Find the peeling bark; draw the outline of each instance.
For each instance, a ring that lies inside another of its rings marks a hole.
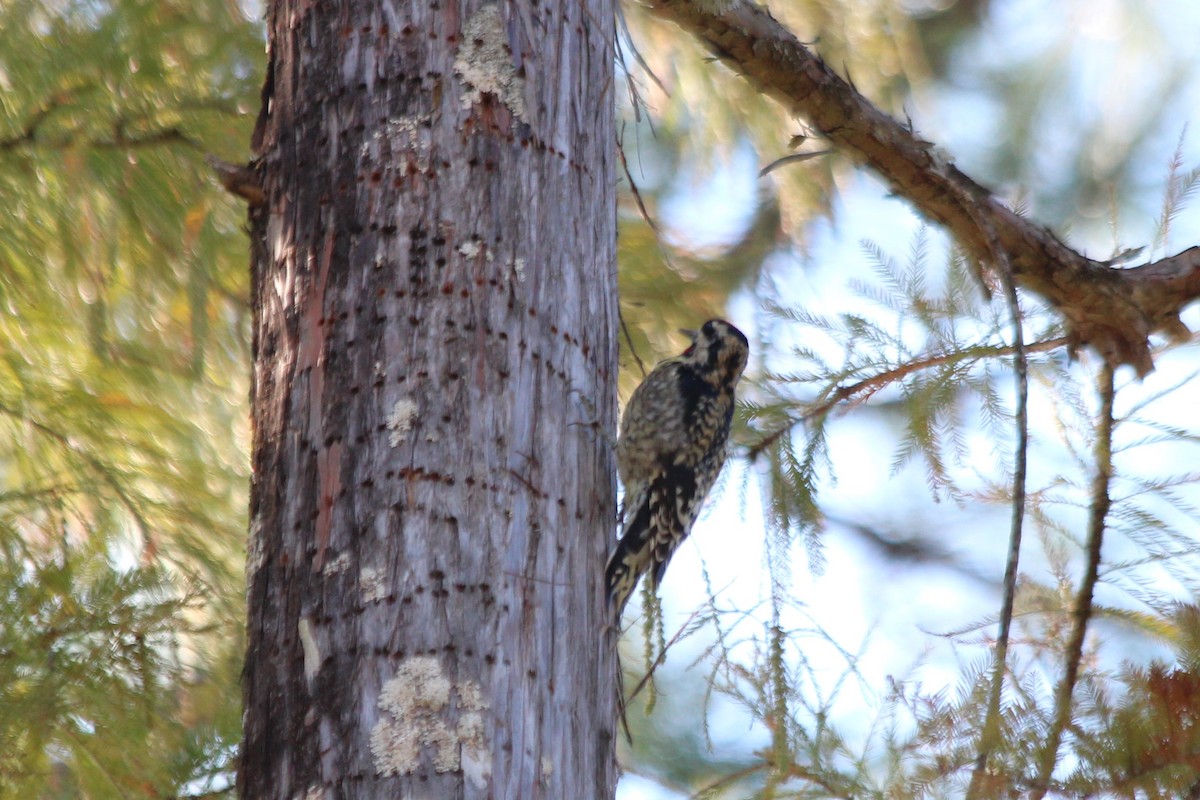
[[[610,798],[614,790],[615,640],[604,626],[603,563],[613,529],[615,486],[611,451],[599,431],[615,429],[616,330],[612,11],[609,0],[409,3],[273,1],[268,9],[269,70],[254,144],[263,203],[250,207],[254,305],[254,471],[248,568],[248,647],[245,672],[245,733],[238,789],[244,798]]]
[[[1153,368],[1148,337],[1158,331],[1178,340],[1191,335],[1178,317],[1182,308],[1200,295],[1200,246],[1137,268],[1119,269],[1086,257],[1059,241],[1050,231],[1016,214],[951,163],[941,152],[871,104],[760,7],[745,0],[647,0],[650,11],[696,37],[728,67],[796,115],[804,118],[852,160],[877,172],[897,194],[906,198],[926,217],[944,226],[979,265],[1008,263],[1019,286],[1044,298],[1064,316],[1073,345],[1093,346],[1111,365],[1130,364],[1143,376]]]

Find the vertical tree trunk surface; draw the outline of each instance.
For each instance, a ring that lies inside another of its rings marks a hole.
[[[614,788],[614,661],[605,624],[602,578],[615,496],[611,451],[596,429],[614,430],[616,349],[612,8],[608,0],[560,2],[318,2],[275,0],[268,9],[270,68],[256,142],[267,203],[252,214],[255,351],[253,414],[255,433],[249,564],[249,638],[245,677],[246,727],[239,782],[245,798],[609,798]]]

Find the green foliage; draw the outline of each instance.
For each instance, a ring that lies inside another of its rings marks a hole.
[[[854,739],[841,731],[833,698],[819,696],[830,680],[807,667],[814,648],[838,647],[848,666],[833,695],[857,673],[858,656],[842,651],[835,635],[813,627],[785,628],[781,611],[804,612],[790,597],[790,543],[798,537],[806,543],[812,564],[820,566],[820,534],[826,526],[820,492],[835,479],[827,435],[837,416],[874,410],[885,415],[898,433],[893,473],[920,462],[931,494],[964,506],[1011,504],[1010,345],[1002,300],[985,298],[961,258],[952,253],[940,277],[922,232],[902,265],[868,244],[876,279],[853,284],[858,298],[878,310],[817,314],[800,307],[769,304],[766,312],[804,344],[772,354],[744,409],[740,440],[764,487],[771,583],[769,621],[754,611],[720,611],[714,596],[703,618],[712,638],[710,687],[736,700],[771,736],[771,744],[755,752],[753,763],[715,782],[698,796],[726,796],[734,784],[758,797],[958,797],[965,790],[983,727],[991,662],[976,656],[965,668],[955,692],[897,678],[867,736]],[[1169,642],[1180,654],[1176,664],[1127,665],[1115,674],[1094,633],[1081,661],[1067,737],[1071,768],[1056,772],[1051,789],[1066,796],[1179,797],[1196,782],[1191,725],[1167,720],[1168,715],[1193,715],[1194,613],[1164,603],[1161,575],[1169,574],[1190,593],[1200,589],[1194,536],[1198,474],[1188,471],[1162,475],[1126,472],[1119,467],[1142,449],[1195,447],[1197,433],[1158,421],[1154,406],[1195,379],[1193,373],[1128,405],[1116,423],[1118,471],[1106,483],[1113,502],[1106,532],[1126,558],[1109,557],[1103,564],[1105,584],[1136,600],[1136,606],[1096,603],[1084,625],[1116,624],[1144,641]],[[1072,552],[1083,546],[1078,519],[1089,503],[1096,402],[1086,389],[1086,370],[1061,359],[1066,343],[1050,311],[1025,302],[1029,371],[1073,461],[1034,473],[1026,507],[1046,558],[1049,581],[1024,573],[1016,594],[1019,648],[1009,662],[998,742],[981,786],[985,797],[1030,789],[1055,714],[1054,693],[1071,626],[1077,624]],[[967,650],[986,643],[996,620],[990,616],[941,636]],[[981,430],[992,447],[985,462],[967,435]],[[1035,454],[1049,454],[1058,443],[1038,441]],[[762,625],[747,641],[742,630]]]
[[[749,140],[764,166],[798,150],[808,152],[817,149],[804,125],[739,77],[714,62],[709,51],[670,25],[657,20],[636,3],[620,4],[627,25],[620,62],[627,75],[627,87],[634,103],[651,116],[656,134],[678,142],[673,157],[686,164],[707,166]],[[889,0],[874,2],[810,0],[768,3],[772,14],[809,43],[830,64],[849,77],[881,106],[903,118],[902,100],[910,82],[923,80],[926,73],[914,22],[902,3]],[[835,156],[805,161],[772,173],[772,182],[778,185],[778,205],[784,232],[802,242],[809,224],[829,212],[836,174],[846,172],[846,162]]]
[[[804,250],[808,226],[831,213],[835,178],[846,173],[848,164],[835,153],[772,170],[753,206],[745,210],[746,224],[736,240],[714,247],[695,249],[663,227],[659,212],[662,198],[685,182],[693,189],[748,144],[761,167],[786,156],[818,149],[799,122],[745,81],[714,63],[708,52],[634,3],[623,3],[618,65],[623,84],[618,109],[625,119],[619,134],[625,164],[619,223],[620,296],[629,334],[621,388],[629,392],[641,373],[630,351],[651,364],[684,346],[676,331],[721,314],[726,300],[738,290],[755,289],[768,256],[792,245]],[[886,107],[903,116],[899,102],[910,81],[921,81],[925,75],[913,20],[895,0],[866,4],[808,0],[773,4],[772,13],[814,42],[818,51]]]
[[[260,30],[231,3],[9,0],[0,11],[0,449],[0,795],[35,797],[157,797],[222,792],[241,725],[238,698],[247,463],[247,282],[243,211],[208,177],[204,154],[244,161],[263,63]],[[734,240],[702,249],[660,224],[669,193],[702,182],[720,161],[747,147],[759,165],[819,148],[801,125],[670,27],[626,3],[627,185],[621,208],[621,305],[633,350],[649,360],[682,346],[674,331],[721,313],[730,298],[757,292],[764,306],[758,368],[738,416],[737,449],[750,465],[746,489],[763,486],[770,582],[761,608],[727,608],[709,586],[709,602],[669,638],[655,603],[646,630],[648,667],[663,669],[664,651],[695,636],[708,680],[692,697],[646,690],[660,710],[648,719],[631,707],[639,762],[665,783],[707,797],[960,797],[984,721],[991,615],[937,637],[965,655],[957,687],[925,686],[917,664],[882,691],[859,672],[863,649],[850,650],[791,595],[790,554],[797,540],[819,570],[828,520],[822,495],[836,478],[830,436],[852,413],[882,418],[894,429],[893,471],[920,468],[934,497],[960,505],[1001,507],[1011,501],[1011,340],[1004,303],[987,299],[966,263],[952,252],[943,263],[923,234],[903,260],[867,244],[875,277],[852,284],[859,306],[833,311],[799,307],[777,289],[791,277],[766,267],[775,255],[808,252],[807,226],[832,215],[834,189],[849,171],[837,155],[790,163],[770,172]],[[1196,473],[1145,469],[1146,459],[1196,446],[1197,432],[1163,420],[1155,404],[1193,382],[1190,372],[1173,385],[1126,405],[1119,420],[1103,582],[1114,593],[1095,605],[1062,760],[1051,788],[1063,796],[1178,797],[1195,788],[1200,612],[1176,597],[1200,591],[1195,568]],[[960,51],[985,39],[986,2],[945,3],[914,18],[899,2],[773,3],[771,10],[876,102],[902,119],[912,89],[920,99],[938,76],[990,82],[989,102],[999,110],[979,177],[1029,186],[1045,222],[1124,203],[1132,158],[1179,83],[1179,68],[1169,64],[1130,115],[1124,91],[1089,125],[1061,125],[1067,82],[1052,77],[1077,44],[1067,27],[1021,64],[963,64]],[[1095,406],[1084,367],[1066,362],[1058,319],[1023,297],[1032,381],[1050,420],[1026,507],[1045,565],[1023,573],[1017,592],[1017,654],[1008,664],[1000,739],[987,780],[993,793],[1027,788],[1054,713],[1053,696],[1079,587],[1072,577],[1092,466]],[[754,722],[747,748],[713,754],[714,730],[677,723],[698,696],[706,708],[735,706]],[[1198,182],[1175,158],[1152,246],[1160,250]],[[1117,3],[1132,32],[1121,48],[1158,47],[1153,16],[1139,4]],[[1109,638],[1159,646],[1162,659],[1113,667]],[[865,731],[838,716],[852,689],[879,701]],[[1077,163],[1043,178],[1043,142],[1053,133],[1056,150],[1078,153]],[[845,664],[832,683],[816,656]],[[1114,139],[1117,112],[1140,122]],[[636,48],[655,77],[636,66]]]
[[[867,683],[836,631],[822,630],[793,596],[791,565],[796,542],[804,545],[811,569],[820,572],[827,529],[870,526],[827,516],[825,494],[839,480],[831,442],[840,426],[865,417],[892,431],[892,474],[898,480],[919,469],[933,498],[973,512],[976,521],[1011,504],[1015,441],[1010,309],[981,286],[971,266],[952,250],[944,260],[923,232],[902,259],[869,242],[863,249],[874,275],[849,282],[855,298],[836,310],[795,303],[785,256],[809,253],[808,224],[834,212],[831,196],[846,170],[837,156],[788,163],[768,175],[740,239],[698,255],[678,232],[646,226],[676,186],[703,186],[707,175],[747,148],[762,166],[790,152],[822,149],[798,124],[678,32],[626,3],[629,30],[625,50],[630,123],[622,140],[639,196],[625,195],[621,229],[622,307],[636,352],[668,353],[681,344],[669,332],[719,312],[724,298],[758,303],[756,355],[739,410],[736,445],[748,463],[742,497],[761,489],[767,531],[768,586],[763,607],[727,608],[714,595],[671,637],[657,602],[647,599],[644,666],[658,673],[671,668],[668,651],[688,639],[704,642],[705,724],[732,702],[755,721],[746,746],[732,752],[710,739],[711,762],[694,764],[694,740],[662,753],[639,745],[633,768],[698,797],[962,797],[977,759],[987,706],[995,614],[925,638],[962,656],[958,686],[925,685],[919,656],[910,676],[890,677],[888,689]],[[1195,471],[1164,466],[1194,459],[1197,432],[1162,413],[1196,378],[1193,369],[1152,393],[1120,385],[1100,584],[1088,619],[1078,619],[1079,567],[1094,483],[1097,399],[1092,386],[1090,356],[1074,361],[1058,317],[1031,297],[1021,298],[1033,406],[1025,516],[1029,530],[1015,598],[1016,626],[1001,706],[1000,735],[978,788],[987,798],[1034,790],[1073,630],[1081,623],[1088,634],[1062,746],[1048,790],[1063,796],[1180,797],[1197,790],[1192,727],[1195,627],[1176,602],[1200,590],[1194,533],[1199,518]],[[768,3],[771,11],[883,108],[904,119],[904,105],[932,100],[955,118],[957,93],[969,88],[984,113],[963,115],[983,149],[955,152],[965,169],[987,182],[1018,186],[1036,204],[1039,220],[1060,227],[1074,221],[1095,240],[1093,219],[1111,221],[1114,257],[1129,261],[1117,215],[1148,205],[1136,180],[1137,149],[1149,143],[1179,85],[1183,59],[1162,47],[1162,15],[1136,3],[1117,2],[1098,20],[1086,4],[1069,4],[1052,31],[984,55],[994,27],[1013,29],[997,4],[963,2],[924,7],[914,14],[888,3]],[[1119,92],[1085,101],[1089,124],[1062,126],[1064,108],[1078,107],[1079,64],[1096,44],[1077,24],[1086,17],[1089,32],[1119,23],[1121,62],[1147,85],[1134,121]],[[964,569],[940,542],[984,539],[992,527],[940,530],[934,526],[890,542],[884,558]],[[1184,166],[1182,139],[1172,159],[1151,248],[1161,254],[1198,181]],[[864,733],[862,713],[848,688],[858,688],[876,714]],[[658,683],[659,716],[684,677]],[[827,669],[830,649],[842,658],[846,672],[831,682]],[[1151,648],[1174,656],[1149,665],[1135,655]],[[1162,350],[1160,363],[1186,362],[1195,355]],[[625,386],[638,380],[636,366],[627,358]]]
[[[204,154],[243,160],[260,79],[262,44],[260,30],[231,4],[154,2],[56,3],[15,0],[0,6],[0,188],[7,210],[0,218],[0,597],[6,622],[0,625],[0,795],[29,797],[163,797],[223,787],[240,727],[238,673],[247,475],[248,316],[244,213],[209,177]]]
[[[1013,428],[1010,330],[1003,300],[985,295],[963,258],[952,251],[939,270],[923,231],[903,263],[867,243],[874,279],[850,284],[860,304],[835,314],[767,301],[760,323],[775,339],[741,410],[740,450],[758,469],[747,474],[763,487],[770,583],[766,609],[723,609],[714,595],[681,637],[647,644],[646,663],[659,669],[675,639],[702,634],[713,642],[700,660],[709,663],[709,697],[729,697],[759,723],[769,738],[744,764],[714,779],[705,767],[693,771],[690,786],[700,797],[961,797],[979,750],[992,662],[978,656],[997,620],[989,615],[940,638],[975,655],[963,667],[958,689],[925,688],[920,679],[893,679],[889,692],[859,684],[880,710],[867,732],[850,732],[834,701],[845,686],[860,680],[857,655],[843,650],[837,636],[814,624],[790,626],[786,621],[808,613],[791,597],[791,543],[803,541],[812,567],[820,569],[825,518],[821,493],[836,480],[828,435],[839,419],[852,414],[880,414],[896,432],[892,474],[920,465],[932,497],[971,507],[1012,503]],[[1190,719],[1193,712],[1194,617],[1173,606],[1160,580],[1168,574],[1189,594],[1200,590],[1195,541],[1197,472],[1149,473],[1139,453],[1196,447],[1197,432],[1162,422],[1157,405],[1193,382],[1196,371],[1126,404],[1115,424],[1116,471],[1105,483],[1113,504],[1107,520],[1103,583],[1134,603],[1094,603],[1087,619],[1077,617],[1076,555],[1086,544],[1080,523],[1092,500],[1097,401],[1089,387],[1091,362],[1071,363],[1063,357],[1067,342],[1052,311],[1022,297],[1029,374],[1041,407],[1051,410],[1037,419],[1026,513],[1041,546],[1046,575],[1022,570],[1015,600],[1018,627],[1002,700],[999,736],[978,789],[987,797],[1032,791],[1056,715],[1055,694],[1073,625],[1089,630],[1062,750],[1048,754],[1057,769],[1048,788],[1064,796],[1179,797],[1194,789],[1200,767],[1191,756],[1193,728],[1168,717]],[[1179,654],[1176,662],[1112,667],[1123,660],[1097,637],[1113,625],[1144,643],[1165,643]],[[811,655],[828,647],[843,656],[846,672],[832,683],[812,667]],[[920,537],[905,544],[910,552],[941,557],[936,545]],[[1126,383],[1117,397],[1132,396],[1136,387]],[[1169,201],[1163,217],[1177,213]]]
[[[238,738],[236,706],[212,696],[206,706],[196,703],[206,684],[217,679],[226,684],[237,675],[218,659],[228,660],[233,651],[195,626],[205,613],[200,587],[180,587],[157,567],[116,570],[89,542],[75,547],[65,546],[57,558],[36,559],[27,547],[23,554],[8,553],[0,573],[0,614],[11,622],[0,629],[0,794],[7,796],[163,796],[212,772],[204,751],[228,750]],[[214,650],[202,658],[186,652],[184,642]]]

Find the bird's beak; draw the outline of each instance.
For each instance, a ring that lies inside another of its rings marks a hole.
[[[679,332],[685,335],[694,340],[698,337],[698,331],[691,329],[678,329]]]

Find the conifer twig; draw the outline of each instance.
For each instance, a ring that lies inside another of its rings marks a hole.
[[[975,800],[981,790],[989,756],[1000,735],[1001,699],[1013,613],[1026,502],[1026,483],[1028,444],[1028,367],[1022,317],[1012,265],[994,229],[986,218],[980,218],[979,223],[987,238],[988,244],[1012,319],[1014,341],[1012,347],[1016,383],[1015,422],[1016,434],[1009,547],[1003,584],[1004,590],[988,704],[976,760],[966,795],[967,800]]]
[[[649,663],[649,667],[646,672],[635,686],[627,699],[626,703],[632,702],[651,679],[658,667],[664,663],[668,651],[684,637],[693,622],[703,609],[703,607],[694,611],[684,622],[668,642],[660,648],[658,653]]]
[[[41,432],[58,443],[65,451],[78,457],[94,470],[112,488],[119,502],[131,516],[149,550],[155,549],[152,533],[152,528],[135,498],[131,496],[118,478],[102,460],[75,441],[67,434],[17,409],[0,404],[0,413],[8,416]]]
[[[630,170],[620,137],[618,137],[617,150],[620,162],[625,176],[642,218],[657,236],[661,233],[659,227],[652,217],[647,207]]]
[[[619,318],[621,329],[631,353],[643,377],[647,374],[644,363],[638,354],[622,312],[618,309]]]
[[[850,401],[862,402],[883,388],[915,372],[948,364],[1014,354],[1016,350],[1016,345],[973,346],[966,349],[916,359],[867,377],[849,385],[836,388],[823,400],[808,407],[799,417],[790,419],[777,429],[768,433],[760,440],[748,448],[748,457],[754,458],[769,447],[795,425],[824,415],[840,403]],[[1050,351],[1070,345],[1070,338],[1063,336],[1023,345],[1024,354]]]
[[[1072,626],[1065,653],[1063,675],[1056,687],[1054,717],[1039,757],[1038,769],[1029,800],[1040,800],[1045,796],[1056,763],[1063,732],[1070,721],[1072,696],[1078,677],[1084,642],[1091,615],[1094,589],[1097,582],[1106,517],[1111,504],[1110,487],[1112,476],[1112,437],[1114,425],[1114,370],[1111,364],[1103,362],[1098,382],[1098,393],[1101,403],[1095,446],[1096,470],[1092,482],[1085,572],[1074,604]]]

